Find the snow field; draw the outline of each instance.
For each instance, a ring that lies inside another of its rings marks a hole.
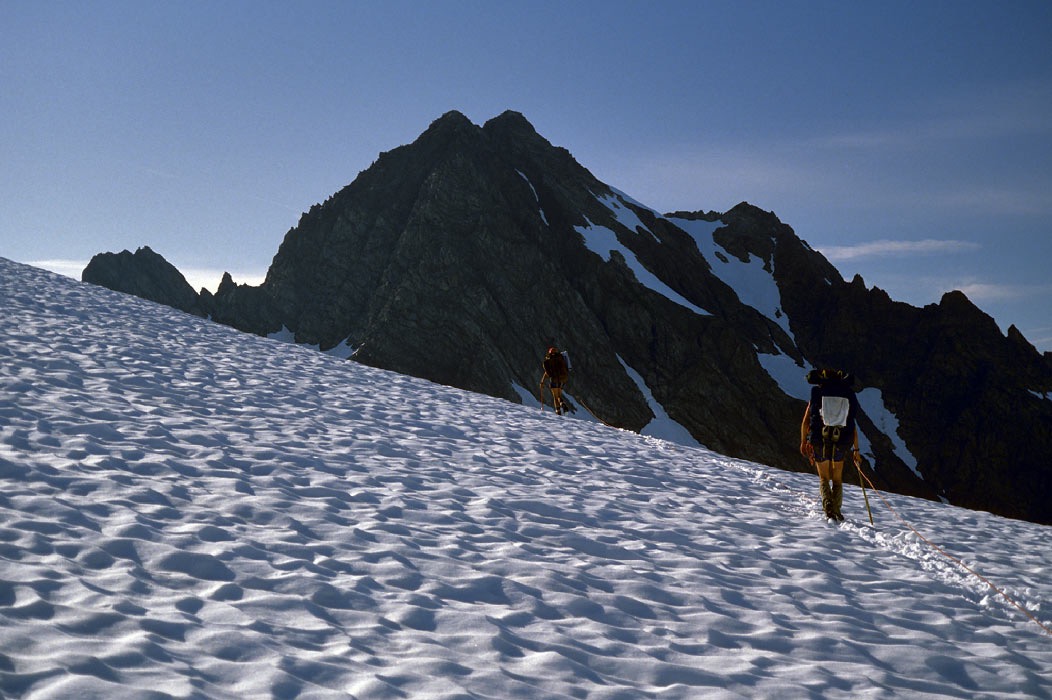
[[[846,526],[830,526],[818,514],[815,479],[424,382],[235,331],[164,308],[0,259],[0,627],[0,695],[30,698],[733,698],[1050,697],[1052,638],[976,581],[925,546],[870,495],[878,527],[868,528],[859,490],[845,490]],[[896,510],[928,536],[953,550],[1050,623],[1041,603],[1050,598],[1048,528],[938,504],[888,495]]]

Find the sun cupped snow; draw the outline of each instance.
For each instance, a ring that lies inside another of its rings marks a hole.
[[[860,524],[865,507],[856,488],[845,489],[846,526],[830,528],[818,514],[815,477],[780,470],[387,372],[258,336],[0,258],[0,677],[0,696],[22,698],[469,698],[747,698],[1050,697],[1052,648],[1046,633],[879,510],[876,529]],[[1046,527],[890,494],[895,510],[1050,623],[1052,557]]]

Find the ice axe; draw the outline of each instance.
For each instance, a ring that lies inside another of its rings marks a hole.
[[[859,461],[855,462],[856,470],[858,474],[859,484],[861,488],[867,512],[871,525],[875,527],[875,525],[869,503],[864,483],[865,480],[861,472],[860,463],[860,458]]]

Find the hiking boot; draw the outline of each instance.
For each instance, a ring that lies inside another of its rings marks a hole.
[[[834,482],[831,490],[833,514],[833,518],[838,521],[843,521],[844,518],[841,512],[843,497],[843,487],[841,482]]]
[[[833,492],[828,481],[822,480],[820,483],[820,493],[822,505],[824,513],[827,518],[835,518],[836,511],[834,505]]]

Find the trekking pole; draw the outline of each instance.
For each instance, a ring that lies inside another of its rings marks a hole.
[[[875,527],[875,525],[867,496],[863,476],[859,464],[855,463],[857,473],[865,504],[871,525],[871,526]]]
[[[539,386],[540,408],[543,414],[545,405],[544,398],[544,384],[542,380]]]

